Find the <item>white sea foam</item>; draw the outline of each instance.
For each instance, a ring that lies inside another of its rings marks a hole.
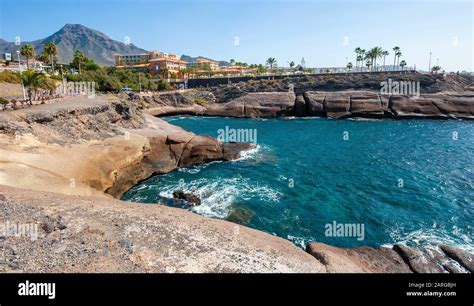
[[[407,233],[403,231],[403,227],[397,227],[389,231],[389,234],[394,243],[386,244],[382,246],[390,246],[397,243],[416,246],[431,246],[435,247],[439,244],[444,244],[454,246],[464,250],[473,254],[474,250],[473,240],[470,235],[465,233],[455,225],[449,231],[443,227],[438,227],[437,225],[430,228],[425,228],[412,231]],[[471,231],[470,226],[467,231]],[[456,239],[452,237],[458,237]]]
[[[178,171],[181,172],[192,174],[194,174],[198,173],[202,170],[208,167],[213,164],[221,163],[223,161],[213,161],[205,163],[191,166],[190,167],[178,168]]]
[[[287,239],[303,249],[305,249],[307,244],[316,240],[306,237],[301,237],[289,235],[287,235]]]
[[[274,202],[278,202],[283,194],[279,191],[273,189],[266,185],[260,185],[253,182],[246,178],[236,177],[225,179],[216,178],[214,179],[202,178],[181,184],[178,183],[165,186],[160,193],[160,196],[171,198],[173,191],[180,189],[185,192],[197,195],[202,201],[200,206],[196,206],[192,210],[197,213],[211,217],[224,218],[228,216],[231,211],[231,206],[235,203],[237,198],[239,197],[245,200],[250,200],[253,198],[257,198],[263,201]]]
[[[256,159],[256,157],[260,154],[261,154],[262,147],[261,145],[257,145],[255,148],[241,152],[241,157],[232,161],[232,162],[236,162],[245,160],[249,160]]]

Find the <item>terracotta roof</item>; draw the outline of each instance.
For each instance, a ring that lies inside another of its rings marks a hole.
[[[173,58],[157,58],[149,60],[149,62],[155,62],[166,61],[180,63],[184,64],[188,63],[179,59]]]
[[[202,61],[211,62],[218,63],[220,62],[207,58],[203,57],[199,57],[195,59],[196,63],[198,60]]]
[[[121,65],[115,66],[118,68],[135,68],[148,67],[148,64],[138,64],[136,65]]]

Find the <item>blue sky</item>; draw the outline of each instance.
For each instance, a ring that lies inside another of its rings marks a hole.
[[[24,41],[43,38],[57,31],[66,23],[78,23],[103,32],[114,39],[123,41],[127,35],[132,42],[139,47],[195,56],[201,55],[220,60],[233,59],[250,63],[264,63],[269,56],[276,57],[280,66],[286,66],[291,59],[298,64],[303,56],[308,67],[345,66],[346,58],[354,63],[354,48],[358,46],[367,49],[374,46],[379,46],[390,51],[396,45],[400,46],[405,60],[412,66],[426,70],[428,66],[429,51],[433,52],[432,63],[436,63],[437,59],[443,68],[450,71],[465,70],[473,71],[473,19],[474,11],[472,1],[383,1],[328,1],[310,0],[304,1],[248,0],[194,1],[190,0],[176,1],[126,0],[81,0],[57,1],[24,0],[6,1],[2,0],[0,8],[0,37],[11,42],[18,35]],[[386,63],[394,62],[392,53]]]

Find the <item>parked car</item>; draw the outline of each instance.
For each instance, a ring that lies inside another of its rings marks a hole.
[[[125,93],[128,94],[132,93],[133,92],[131,88],[127,87],[122,87],[120,91]]]

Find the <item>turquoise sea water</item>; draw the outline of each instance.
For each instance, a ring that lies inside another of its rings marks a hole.
[[[411,120],[352,121],[317,118],[305,119],[245,119],[194,117],[169,117],[167,121],[196,133],[217,137],[219,128],[256,129],[258,147],[241,159],[233,162],[217,162],[178,170],[165,175],[152,177],[136,186],[124,195],[123,199],[136,202],[155,203],[160,197],[171,198],[173,190],[180,189],[199,195],[203,203],[192,211],[209,217],[225,218],[239,206],[253,213],[249,226],[288,239],[303,247],[307,242],[316,241],[344,247],[368,245],[373,247],[405,241],[408,245],[443,242],[474,251],[474,122],[459,121]],[[329,237],[325,235],[325,224],[334,222],[364,224],[364,241],[354,237]]]

